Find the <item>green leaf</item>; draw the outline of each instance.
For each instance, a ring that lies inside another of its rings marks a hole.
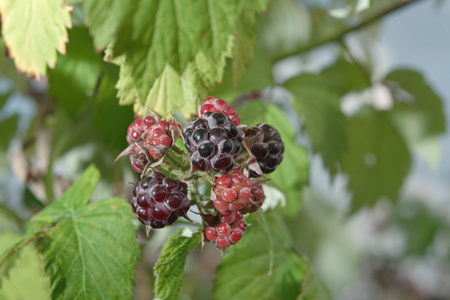
[[[49,93],[57,99],[59,104],[65,109],[69,116],[73,118],[76,116],[80,108],[87,99],[89,94],[93,92],[96,86],[102,67],[102,59],[100,55],[95,52],[92,41],[87,28],[76,27],[69,31],[69,42],[67,45],[67,55],[58,55],[58,59],[55,68],[48,70],[49,76]]]
[[[302,74],[287,81],[283,85],[292,95],[294,100],[293,106],[297,113],[304,121],[304,129],[311,139],[313,152],[321,155],[325,166],[333,176],[339,171],[339,160],[346,148],[346,140],[345,131],[346,119],[340,108],[339,96],[329,87],[327,83],[322,77],[310,74]]]
[[[96,185],[100,179],[100,175],[95,166],[91,165],[84,172],[80,177],[62,196],[60,200],[47,207],[47,208],[34,216],[32,220],[37,224],[42,225],[48,225],[54,222],[59,221],[57,220],[65,215],[60,212],[69,209],[74,209],[86,204],[94,190]]]
[[[197,100],[197,96],[195,92],[195,88],[192,87],[189,82],[180,77],[173,68],[167,65],[161,77],[157,79],[148,96],[144,106],[136,112],[141,115],[146,115],[150,109],[163,116],[165,116],[174,109],[178,109],[186,117],[190,117],[191,114],[196,112]]]
[[[139,255],[139,250],[135,238],[135,232],[131,221],[133,217],[129,205],[124,199],[112,198],[102,200],[86,205],[99,179],[99,172],[91,165],[67,192],[66,191],[60,200],[52,204],[32,218],[34,225],[31,230],[41,229],[43,226],[56,223],[46,234],[39,244],[39,248],[43,256],[46,273],[51,277],[52,299],[75,299],[79,298],[96,299],[112,299],[116,298],[127,299],[131,298],[135,265]]]
[[[177,76],[183,73],[182,77],[196,94],[204,97],[214,84],[222,79],[226,56],[231,58],[234,34],[237,30],[238,24],[243,10],[255,8],[259,10],[265,5],[265,1],[243,2],[235,0],[217,1],[201,0],[193,3],[181,1],[149,1],[133,2],[129,7],[124,18],[123,22],[117,32],[117,37],[113,45],[112,56],[116,62],[121,64],[122,71],[118,85],[121,104],[136,102],[140,106],[153,91],[152,87],[157,79],[161,81],[168,69],[172,69]],[[250,16],[244,21],[249,26],[253,26]],[[250,32],[254,29],[246,28]]]
[[[282,217],[274,211],[270,211],[245,219],[253,225],[247,228],[243,239],[237,244],[230,248],[228,253],[224,256],[216,270],[216,277],[214,283],[214,292],[216,300],[225,299],[229,300],[238,299],[295,299],[300,292],[300,287],[307,273],[307,265],[292,245],[291,237]]]
[[[34,246],[32,245],[27,245],[20,253],[14,265],[10,270],[8,276],[2,279],[2,285],[0,289],[0,298],[13,300],[14,299],[50,299],[50,282],[49,278],[45,276],[41,260]],[[1,238],[3,246],[5,236],[2,235]],[[24,288],[24,284],[26,284],[26,288]]]
[[[292,126],[287,119],[285,113],[279,108],[273,105],[265,105],[259,101],[250,101],[239,110],[241,117],[241,122],[250,126],[256,125],[260,123],[265,123],[269,124],[279,131],[285,146],[285,150],[284,157],[282,162],[273,173],[268,176],[272,179],[266,183],[275,186],[286,195],[286,206],[282,209],[285,214],[292,217],[296,215],[299,209],[299,205],[301,201],[301,193],[303,186],[307,184],[309,179],[309,160],[305,149],[301,147],[295,142],[296,134]]]
[[[116,198],[110,198],[73,209],[60,207],[59,214],[59,221],[52,231],[42,241],[39,246],[44,258],[46,272],[51,278],[52,295],[53,299],[75,299],[79,297],[89,299],[112,299],[116,298],[127,299],[131,298],[134,281],[135,264],[139,255],[139,250],[135,238],[135,232],[131,222],[132,216],[128,203],[122,199]]]
[[[86,14],[89,25],[89,29],[94,39],[95,44],[97,48],[102,49],[112,42],[114,38],[118,28],[124,17],[130,4],[126,1],[118,0],[105,0],[101,1],[93,0],[84,0],[83,3],[84,10]]]
[[[415,134],[418,138],[444,133],[446,128],[442,99],[432,89],[420,73],[412,70],[403,69],[399,69],[392,72],[386,76],[385,81],[392,91],[394,96],[397,101],[392,111],[394,118],[406,118],[415,120],[411,122],[411,126],[414,122],[417,133]]]
[[[62,0],[51,0],[40,2],[29,0],[5,0],[0,3],[0,9],[2,17],[2,34],[4,38],[10,54],[14,58],[17,69],[26,72],[39,78],[41,75],[45,75],[47,65],[54,68],[57,56],[56,50],[61,53],[65,53],[65,47],[68,37],[66,28],[71,27],[71,22],[69,13],[69,9]]]
[[[398,194],[403,182],[411,167],[411,156],[408,148],[402,136],[389,119],[388,113],[384,112],[376,112],[368,108],[367,109],[351,118],[348,122],[347,127],[348,149],[347,153],[342,157],[342,170],[349,175],[350,179],[348,186],[353,193],[352,210],[353,212],[366,205],[372,205],[381,197],[386,197],[391,200],[396,200]]]
[[[357,92],[369,87],[370,85],[365,78],[362,72],[356,64],[350,62],[343,57],[341,57],[335,61],[334,64],[322,70],[320,74],[327,80],[327,86],[331,87],[336,92],[342,97],[349,92]]]
[[[166,243],[165,243],[158,260],[154,268],[154,272],[156,276],[155,289],[155,298],[169,300],[173,299],[174,300],[178,299],[183,279],[183,272],[187,255],[190,251],[195,249],[201,243],[201,232],[199,231],[189,237],[183,236],[183,229],[179,229],[171,235]]]

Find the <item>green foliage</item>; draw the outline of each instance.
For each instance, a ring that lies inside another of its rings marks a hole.
[[[168,65],[164,70],[160,78],[156,80],[143,107],[137,111],[139,115],[146,115],[150,109],[163,116],[167,115],[173,108],[183,112],[184,116],[188,117],[196,111],[197,97],[194,89],[190,84],[190,83],[180,77],[173,68]]]
[[[92,100],[95,104],[95,113],[93,117],[93,123],[94,127],[98,132],[98,139],[101,139],[107,148],[113,150],[115,155],[124,149],[127,145],[126,139],[123,135],[117,133],[125,133],[128,127],[132,122],[134,118],[133,112],[133,108],[129,106],[118,106],[117,103],[115,85],[119,77],[119,69],[117,66],[110,64],[103,64],[103,71],[98,89],[98,92]]]
[[[95,88],[101,71],[102,65],[101,56],[95,52],[92,41],[87,28],[75,27],[69,31],[69,42],[67,45],[67,53],[64,55],[58,55],[58,59],[54,69],[48,70],[49,76],[49,93],[57,99],[59,103],[66,111],[68,115],[74,118],[83,104],[88,99],[88,93],[92,93]]]
[[[333,64],[326,68],[322,70],[320,74],[327,80],[327,85],[333,88],[333,90],[339,94],[339,96],[343,96],[349,92],[355,92],[360,91],[371,86],[361,69],[355,64],[350,62],[344,58],[340,56]]]
[[[113,166],[111,161],[127,146],[125,135],[133,117],[153,111],[168,121],[173,111],[184,127],[197,111],[197,104],[207,96],[220,97],[238,107],[242,123],[251,126],[261,123],[273,125],[281,134],[285,147],[284,160],[274,173],[267,175],[266,192],[267,202],[285,204],[245,218],[251,224],[241,241],[227,250],[217,269],[213,289],[215,299],[332,299],[331,294],[295,248],[302,246],[326,283],[336,274],[323,274],[325,270],[348,278],[355,270],[361,255],[346,231],[347,220],[318,201],[310,208],[308,198],[309,160],[306,148],[319,155],[333,178],[340,173],[348,177],[348,188],[353,195],[351,212],[373,205],[380,199],[396,200],[412,165],[411,155],[419,143],[435,139],[446,130],[442,99],[419,72],[406,69],[394,70],[378,83],[369,59],[356,60],[344,43],[346,35],[413,1],[362,1],[340,0],[327,4],[311,1],[269,0],[177,1],[71,0],[0,0],[1,26],[0,52],[11,56],[15,63],[4,54],[0,59],[1,80],[9,79],[0,96],[0,108],[16,92],[36,97],[37,111],[28,134],[22,141],[13,169],[26,165],[26,184],[19,215],[1,194],[0,215],[5,216],[0,225],[0,298],[13,299],[121,299],[140,298],[142,283],[133,291],[135,268],[139,255],[136,232],[144,242],[142,225],[133,226],[129,203],[122,198],[108,198],[88,204],[95,189],[97,195],[100,172],[91,165],[57,202],[53,193],[58,190],[61,179],[54,169],[61,161],[80,171],[93,161],[102,172],[101,188],[113,195],[128,194],[131,187],[125,182],[136,182],[138,177],[122,168],[128,162],[124,158]],[[183,280],[191,265],[186,263],[189,252],[200,245],[204,224],[197,224],[200,230],[188,237],[181,228],[167,238],[154,269],[154,297],[158,299],[198,298],[194,291],[202,288],[202,295],[208,294],[204,281],[207,271],[198,276],[199,287],[191,287],[187,279],[180,297]],[[429,255],[440,229],[449,227],[425,206],[402,202],[394,207],[393,225],[405,234],[407,243],[404,255],[417,256]],[[210,213],[211,182],[196,186],[205,179],[212,180],[213,172],[189,174],[189,157],[180,138],[175,144],[182,150],[171,148],[157,167],[173,178],[190,180],[190,201],[198,205],[200,213]],[[291,56],[307,66],[311,59],[309,51],[329,42],[341,43],[347,55],[337,54],[334,63],[315,74],[302,73],[282,83],[274,81],[273,70],[278,76],[278,61]],[[382,84],[389,89],[395,101],[392,109],[380,112],[366,105],[352,116],[345,116],[340,108],[340,99],[346,95],[370,89],[373,84]],[[0,169],[10,169],[5,153],[16,134],[19,117],[0,114]],[[155,234],[152,230],[143,251],[159,249],[168,232],[163,230]],[[31,82],[19,75],[20,70],[38,78],[48,73],[48,95],[45,81]],[[278,92],[282,89],[290,94],[294,102],[278,107]],[[144,259],[136,272],[141,275],[152,272]],[[293,124],[300,124],[308,139],[302,139],[303,147],[297,143],[303,138]],[[26,232],[14,239],[4,229]],[[33,188],[44,185],[47,200]],[[42,147],[42,138],[38,133],[50,137],[47,147]],[[71,180],[74,174],[64,175],[62,181]]]
[[[252,225],[246,229],[245,238],[240,243],[233,246],[223,258],[216,270],[216,276],[214,284],[215,299],[226,299],[230,300],[237,299],[294,299],[300,292],[299,288],[307,275],[308,270],[305,262],[293,247],[289,232],[281,216],[275,210],[247,218]]]
[[[183,229],[179,229],[170,236],[163,248],[154,269],[156,277],[155,288],[155,298],[161,299],[174,300],[178,299],[178,297],[184,276],[183,273],[186,258],[189,252],[197,247],[201,241],[201,232],[198,232],[189,237],[183,235]]]
[[[387,112],[377,112],[367,108],[360,113],[352,117],[348,122],[347,127],[348,151],[342,158],[342,170],[350,176],[348,186],[353,193],[352,210],[353,212],[366,205],[373,205],[379,198],[384,196],[391,200],[396,200],[401,186],[411,167],[411,157],[410,152],[402,136],[390,120]]]
[[[308,174],[309,162],[307,154],[304,148],[300,147],[295,141],[295,132],[291,125],[287,120],[283,111],[279,108],[269,104],[265,105],[262,101],[250,101],[239,110],[242,123],[252,126],[262,123],[272,124],[280,133],[285,145],[285,150],[283,162],[270,176],[272,179],[268,184],[274,185],[286,195],[287,201],[286,205],[283,209],[284,213],[289,216],[295,216],[299,209],[299,205],[301,201],[301,192],[302,188],[309,180]]]
[[[89,25],[89,29],[94,39],[95,44],[97,48],[105,48],[114,38],[118,28],[124,17],[130,4],[126,1],[116,0],[99,1],[95,0],[79,0],[84,4],[84,9]]]
[[[0,9],[2,16],[2,34],[9,49],[11,56],[14,57],[17,69],[24,71],[39,78],[40,76],[45,75],[47,65],[54,68],[57,56],[56,50],[65,54],[65,47],[68,37],[66,28],[71,27],[71,22],[69,12],[69,8],[60,0],[50,0],[40,3],[28,0],[5,0],[0,3]]]
[[[293,106],[298,115],[304,120],[304,128],[311,140],[313,151],[321,155],[325,166],[333,176],[339,171],[338,164],[340,158],[346,149],[346,140],[345,131],[346,119],[341,110],[338,95],[333,89],[328,86],[328,82],[323,77],[310,74],[302,74],[287,81],[282,85],[293,95]]]
[[[158,79],[163,82],[163,77],[178,75],[184,73],[183,77],[203,96],[202,89],[212,89],[215,82],[221,80],[225,63],[225,58],[231,56],[232,42],[243,8],[249,8],[249,3],[242,4],[238,1],[232,0],[224,2],[217,2],[199,1],[194,3],[150,2],[137,2],[130,6],[124,17],[123,24],[118,30],[112,53],[114,57],[121,56],[120,62],[123,70],[119,84],[120,90],[134,91],[132,98],[120,91],[118,92],[124,104],[134,100],[141,104],[155,93],[152,88],[154,82]],[[169,110],[156,110],[164,116]],[[187,99],[195,106],[196,100],[191,97]],[[168,105],[176,99],[169,98]],[[186,116],[196,111],[188,110]],[[255,6],[260,7],[262,3],[256,2]],[[242,38],[238,38],[238,42],[242,43]]]
[[[39,241],[39,248],[44,260],[45,272],[51,279],[52,298],[56,299],[95,298],[130,298],[132,293],[131,287],[134,282],[134,265],[139,255],[138,248],[135,238],[135,232],[131,222],[132,216],[128,204],[123,199],[115,198],[105,199],[86,205],[99,179],[100,175],[95,167],[91,166],[83,174],[64,194],[60,200],[50,205],[33,217],[32,224],[25,237],[3,255],[1,260],[2,264],[14,253],[39,234],[43,237]]]

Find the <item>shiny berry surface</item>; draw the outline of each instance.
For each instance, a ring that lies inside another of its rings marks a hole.
[[[187,186],[184,182],[174,179],[166,177],[163,173],[156,170],[152,170],[151,174],[136,184],[133,193],[134,197],[131,202],[132,211],[138,216],[139,221],[154,228],[162,228],[175,222],[181,216],[185,216],[190,207],[190,203],[187,194]]]
[[[194,170],[207,171],[211,169],[224,173],[231,169],[234,165],[234,159],[238,157],[242,152],[242,147],[240,143],[242,139],[238,130],[229,117],[222,113],[210,112],[206,112],[202,118],[191,121],[188,125],[184,133],[185,147],[191,155],[191,163]]]

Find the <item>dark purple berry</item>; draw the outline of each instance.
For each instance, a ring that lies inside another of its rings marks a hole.
[[[251,147],[251,153],[256,159],[262,172],[264,174],[273,172],[283,159],[284,151],[284,145],[282,141],[281,136],[277,130],[268,124],[259,124],[259,125],[249,128],[242,129],[244,137],[256,137]],[[259,174],[254,170],[250,170],[251,177],[259,177],[263,174]]]
[[[185,216],[190,207],[190,203],[187,197],[187,187],[186,183],[171,178],[167,178],[163,173],[156,170],[152,170],[151,174],[136,184],[134,191],[136,194],[132,200],[131,204],[132,210],[138,217],[139,221],[154,228],[162,228],[175,222],[179,216]]]
[[[216,112],[204,112],[202,118],[196,120],[189,123],[184,134],[185,140],[185,145],[187,150],[192,153],[191,160],[192,165],[195,170],[207,171],[212,168],[217,171],[225,172],[231,169],[234,164],[234,159],[238,157],[242,152],[242,148],[240,142],[242,138],[237,128],[229,118],[225,114]]]

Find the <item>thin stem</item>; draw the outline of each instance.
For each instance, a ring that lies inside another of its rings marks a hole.
[[[185,155],[185,152],[178,147],[174,144],[174,145],[171,146],[171,149],[176,153],[180,155]]]
[[[340,40],[344,36],[349,33],[360,29],[385,16],[399,9],[408,5],[420,1],[418,0],[408,0],[406,1],[399,1],[390,5],[376,13],[372,14],[361,20],[358,24],[351,26],[345,27],[341,29],[336,31],[335,33],[329,34],[314,40],[306,45],[302,45],[296,49],[273,58],[274,61],[276,61],[295,55],[302,53],[317,47],[331,42]]]

